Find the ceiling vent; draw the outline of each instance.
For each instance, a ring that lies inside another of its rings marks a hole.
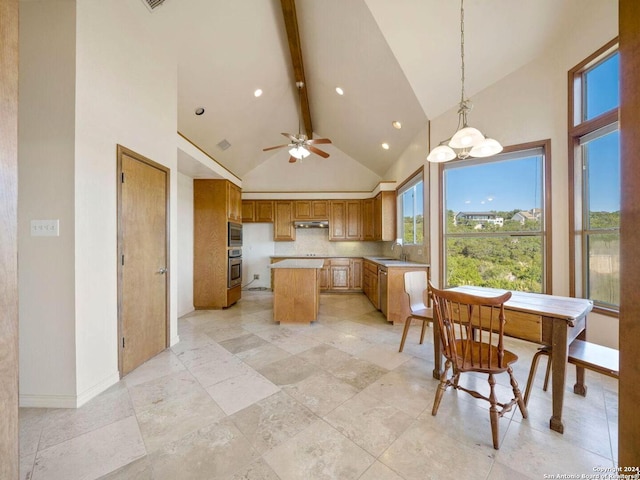
[[[224,139],[218,143],[217,146],[223,151],[228,149],[231,145],[226,139]]]
[[[162,5],[165,1],[166,0],[142,0],[142,1],[149,10],[152,11],[156,8]]]

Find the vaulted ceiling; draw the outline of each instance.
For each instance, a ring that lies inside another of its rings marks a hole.
[[[294,0],[310,118],[315,137],[329,137],[334,144],[321,146],[331,155],[332,162],[358,162],[374,177],[382,177],[430,119],[457,105],[460,94],[460,2],[456,0]],[[273,160],[286,164],[289,157],[287,149],[263,152],[264,147],[287,143],[281,132],[297,133],[301,121],[296,80],[285,21],[293,18],[286,8],[293,0],[192,0],[173,5],[179,45],[178,88],[178,128],[180,133],[240,178]],[[465,0],[465,54],[467,95],[472,96],[542,54],[567,32],[573,12],[595,0]],[[197,107],[205,108],[203,116],[194,114]],[[400,131],[392,126],[392,121],[402,122]],[[253,95],[257,88],[264,92],[259,98]],[[225,141],[231,145],[224,150],[219,144]],[[391,146],[387,151],[381,148],[383,141]],[[336,93],[336,86],[344,90],[342,97]]]

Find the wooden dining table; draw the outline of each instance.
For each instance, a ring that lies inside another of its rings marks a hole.
[[[505,335],[549,346],[552,350],[551,360],[552,364],[552,415],[550,419],[550,428],[560,433],[564,432],[562,415],[565,387],[565,375],[568,356],[568,346],[575,338],[586,339],[586,316],[594,308],[591,300],[553,295],[511,291],[513,296],[504,304],[506,317]],[[449,289],[478,296],[496,296],[506,291],[504,290],[473,286],[460,286]],[[439,379],[442,372],[442,360],[437,322],[434,322],[434,377]],[[585,375],[578,373],[576,388],[583,388],[582,382]]]

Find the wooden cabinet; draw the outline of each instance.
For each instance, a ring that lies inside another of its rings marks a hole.
[[[362,292],[363,274],[363,258],[334,258],[324,258],[324,265],[319,271],[319,288],[321,292],[326,293]],[[284,258],[275,258],[270,261],[273,263],[286,259]]]
[[[376,228],[378,223],[375,216],[376,210],[375,206],[376,204],[376,198],[371,198],[362,200],[362,240],[367,241],[372,241],[376,240]]]
[[[374,225],[374,240],[381,241],[394,241],[396,238],[396,213],[397,209],[396,202],[396,194],[392,191],[385,191],[378,193],[374,200],[374,211],[373,215]]]
[[[375,263],[364,259],[363,266],[363,290],[368,299],[369,299],[376,309],[380,309],[378,294],[378,265]]]
[[[242,211],[241,192],[241,188],[232,183],[225,180],[227,187],[227,217],[229,221],[240,222],[242,221]]]
[[[349,288],[352,290],[362,290],[363,286],[363,259],[350,259],[350,266]]]
[[[193,300],[195,309],[215,309],[228,307],[241,298],[241,287],[228,288],[228,276],[227,231],[228,227],[229,215],[232,209],[229,204],[231,199],[229,194],[233,189],[229,188],[230,182],[223,180],[215,180],[195,179],[194,184],[194,296]],[[240,215],[240,201],[236,215]]]
[[[255,200],[242,200],[242,205],[241,209],[242,215],[242,223],[250,223],[255,221]]]
[[[274,201],[274,241],[295,241],[295,229],[293,223],[293,201]]]
[[[330,200],[329,233],[329,241],[354,241],[361,240],[361,200]]]
[[[393,241],[396,237],[396,209],[395,192],[383,191],[373,198],[359,200],[243,200],[238,208],[229,206],[228,217],[230,221],[238,221],[240,217],[244,223],[263,222],[274,222],[274,241],[295,241],[294,220],[306,221],[315,220],[329,220],[329,241]],[[236,203],[240,191],[234,184],[229,184],[228,200],[230,205]]]
[[[330,260],[330,269],[329,282],[330,280],[329,290],[334,291],[342,291],[350,289],[350,263],[349,259],[334,259],[336,258]]]
[[[294,203],[294,216],[295,220],[328,220],[329,218],[328,201],[324,200],[296,200]]]
[[[242,200],[242,223],[270,223],[274,222],[274,202],[270,200]]]
[[[320,291],[325,291],[329,290],[330,284],[329,275],[330,277],[330,260],[325,259],[323,268],[319,271],[319,285]]]
[[[388,267],[386,302],[385,306],[381,305],[379,309],[386,312],[386,317],[388,321],[394,324],[403,324],[410,313],[409,301],[408,296],[404,290],[404,273],[411,271],[422,270],[426,270],[429,279],[429,267]],[[380,297],[384,297],[381,293]]]

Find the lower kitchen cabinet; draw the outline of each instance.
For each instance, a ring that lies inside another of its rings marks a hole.
[[[321,257],[324,261],[324,266],[319,272],[319,288],[322,293],[342,293],[346,292],[351,293],[358,292],[362,292],[363,278],[363,258],[343,258],[333,257],[325,258]],[[272,258],[271,263],[286,259],[285,257],[280,258]]]
[[[379,296],[378,287],[378,265],[375,263],[364,259],[363,266],[363,292],[372,303],[376,309],[380,309],[379,301],[378,294]]]

